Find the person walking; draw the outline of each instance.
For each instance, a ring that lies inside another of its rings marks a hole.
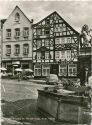
[[[21,79],[21,72],[19,72],[18,75],[18,81],[22,80]]]

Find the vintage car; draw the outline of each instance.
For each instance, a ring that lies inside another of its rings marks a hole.
[[[50,85],[54,85],[58,84],[59,80],[58,76],[55,74],[50,74],[46,79],[46,84]]]

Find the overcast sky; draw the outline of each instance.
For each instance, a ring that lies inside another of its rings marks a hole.
[[[20,7],[20,8],[29,19],[34,19],[34,23],[39,21],[45,17],[49,14],[55,11],[57,11],[61,16],[62,17],[74,28],[78,31],[80,32],[81,31],[81,27],[85,24],[87,24],[91,29],[92,27],[92,1],[74,1],[76,2],[72,1],[43,1],[45,2],[39,1],[15,1],[17,2],[13,1],[8,1],[2,0],[4,1],[0,1],[0,19],[3,19],[8,17],[11,12],[12,12],[16,5]]]

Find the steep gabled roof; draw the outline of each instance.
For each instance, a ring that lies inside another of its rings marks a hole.
[[[1,30],[3,27],[4,22],[5,24],[6,19],[1,19],[1,28],[0,26]]]
[[[21,9],[17,6],[16,6],[9,16],[8,15],[7,21],[8,19],[17,8],[19,9],[29,22],[32,23],[32,20],[29,20],[28,18]]]
[[[37,23],[33,24],[33,26],[35,26],[42,22],[47,18],[54,14],[56,14],[62,19],[65,24],[71,28],[71,30],[72,30],[78,34],[79,35],[81,33],[79,33],[71,26],[59,15],[55,10],[54,12],[50,14],[43,19]]]

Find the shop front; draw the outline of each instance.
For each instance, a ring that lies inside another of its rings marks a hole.
[[[60,77],[77,77],[77,63],[76,62],[74,63],[75,62],[67,63],[62,62],[60,63],[36,63],[34,66],[34,76],[37,77],[45,77],[50,75],[48,74],[55,74],[59,76]]]

